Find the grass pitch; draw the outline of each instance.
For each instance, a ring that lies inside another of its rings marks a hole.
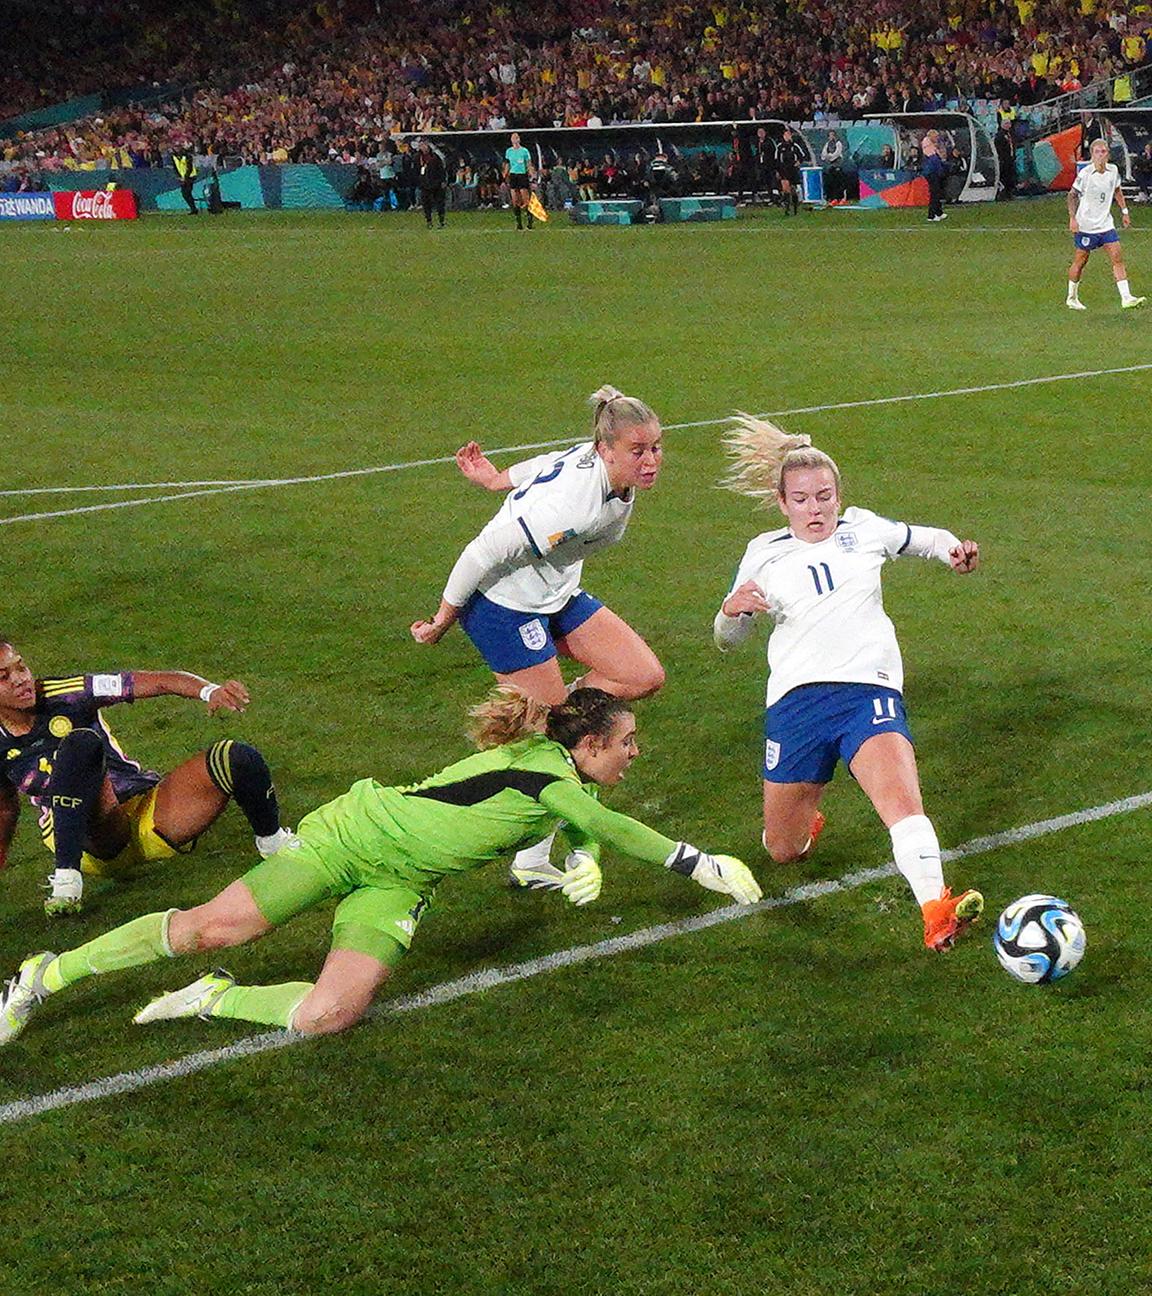
[[[9,1228],[0,1256],[6,1292],[202,1292],[757,1294],[1131,1293],[1148,1285],[1144,983],[1147,809],[956,862],[950,879],[984,889],[991,913],[1028,890],[1066,894],[1086,919],[1090,949],[1079,972],[1051,990],[1017,987],[997,968],[985,930],[946,958],[928,958],[904,883],[885,880],[366,1025],[350,1035],[214,1066],[194,1076],[3,1125]],[[4,490],[287,478],[441,458],[473,435],[489,448],[585,436],[584,396],[606,380],[648,399],[668,423],[700,423],[734,411],[831,407],[785,418],[840,460],[848,501],[980,539],[986,568],[970,580],[910,560],[888,570],[886,603],[901,636],[926,803],[946,846],[1149,789],[1147,562],[1147,371],[1008,388],[1003,383],[1146,364],[1152,315],[1121,311],[1104,264],[1092,258],[1079,316],[1061,306],[1069,248],[1060,201],[960,210],[939,228],[910,213],[757,214],[725,226],[513,231],[510,216],[458,218],[429,234],[417,216],[262,215],[0,228]],[[19,522],[6,519],[214,487],[0,496],[4,623],[39,673],[167,666],[244,679],[255,699],[247,715],[217,723],[175,699],[108,713],[129,753],[161,770],[225,732],[257,742],[272,762],[290,822],[363,775],[407,781],[462,754],[462,714],[489,678],[458,632],[433,651],[412,644],[406,625],[432,609],[454,556],[497,504],[442,463],[357,476]],[[758,860],[761,653],[715,654],[709,622],[748,537],[775,522],[713,484],[722,470],[718,426],[669,431],[665,475],[639,506],[624,545],[590,562],[586,584],[648,637],[669,670],[665,693],[639,707],[643,756],[611,803],[684,838]],[[505,891],[498,867],[446,886],[395,982],[394,995],[707,911],[717,900],[661,871],[610,858],[603,898],[588,910]],[[0,1060],[0,1103],[158,1064],[253,1034],[229,1023],[128,1024],[140,1002],[198,971],[186,961],[87,984],[53,1002]],[[250,863],[243,819],[231,811],[190,858],[97,894],[70,945],[140,912],[202,900]],[[843,773],[827,796],[830,824],[816,857],[795,868],[755,863],[767,893],[885,862],[888,837]],[[3,965],[63,937],[41,917],[37,887],[47,863],[26,814],[0,905]],[[312,975],[326,950],[329,916],[321,911],[225,961],[247,983]],[[1138,230],[1124,236],[1135,290],[1152,286],[1152,247]],[[847,404],[976,386],[999,389],[904,403]]]

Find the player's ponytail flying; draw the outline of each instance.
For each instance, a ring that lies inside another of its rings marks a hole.
[[[755,498],[775,501],[781,493],[786,471],[802,468],[829,468],[834,475],[838,495],[841,487],[840,473],[835,461],[824,452],[812,446],[810,437],[802,434],[789,434],[770,421],[739,412],[732,420],[734,427],[725,440],[731,464],[730,470],[720,483],[724,488]]]
[[[659,422],[657,415],[646,403],[639,399],[625,395],[613,386],[605,384],[589,397],[589,402],[593,407],[593,434],[595,443],[605,442],[611,444],[621,430]]]
[[[618,717],[632,711],[627,701],[595,688],[577,688],[562,702],[550,707],[533,699],[514,687],[503,685],[496,688],[480,703],[468,710],[471,721],[469,736],[479,749],[484,750],[518,741],[531,735],[543,733],[570,751],[587,735],[605,737],[610,733]]]

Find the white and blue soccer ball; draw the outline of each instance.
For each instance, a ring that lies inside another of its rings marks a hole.
[[[1043,984],[1063,978],[1079,964],[1086,948],[1086,934],[1082,921],[1067,902],[1051,895],[1032,894],[1014,901],[1000,915],[993,936],[993,944],[1000,963],[1013,978],[1028,984]]]

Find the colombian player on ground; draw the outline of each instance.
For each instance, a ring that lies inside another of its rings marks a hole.
[[[278,807],[268,767],[259,751],[245,743],[224,739],[162,777],[126,757],[102,716],[104,707],[167,695],[202,699],[210,712],[244,710],[250,698],[244,685],[234,679],[218,685],[184,672],[128,672],[36,679],[11,641],[0,639],[0,867],[4,868],[16,825],[21,793],[38,808],[41,837],[56,860],[44,909],[51,918],[81,911],[84,875],[125,876],[138,866],[188,852],[234,798],[249,820],[261,855],[271,855],[292,836],[280,827]]]
[[[1147,299],[1131,294],[1119,239],[1112,213],[1113,199],[1120,208],[1124,227],[1130,227],[1130,213],[1122,190],[1118,167],[1108,162],[1109,146],[1103,138],[1092,143],[1090,164],[1080,170],[1068,195],[1069,228],[1073,236],[1075,252],[1068,276],[1067,308],[1080,311],[1088,308],[1079,300],[1079,285],[1084,268],[1092,251],[1099,247],[1107,248],[1123,309],[1138,307]]]
[[[923,810],[915,756],[902,699],[903,667],[894,629],[882,606],[881,569],[887,560],[906,555],[937,559],[961,574],[977,569],[979,546],[943,530],[889,521],[863,509],[849,508],[841,517],[840,476],[836,464],[805,437],[786,435],[770,423],[742,416],[729,442],[735,467],[725,484],[742,493],[776,501],[789,526],[758,536],[748,545],[731,589],[714,620],[715,643],[724,652],[747,639],[761,614],[776,622],[769,639],[763,777],[764,847],[778,863],[800,858],[811,846],[819,803],[839,759],[846,764],[890,832],[895,861],[922,908],[925,945],[941,951],[982,911],[983,897],[971,889],[954,898],[945,886],[936,831]]]
[[[384,787],[370,778],[302,820],[296,847],[260,864],[202,907],[148,914],[59,957],[45,953],[26,958],[0,1004],[0,1045],[18,1036],[32,1012],[49,995],[85,978],[179,955],[234,946],[257,938],[321,901],[337,898],[331,950],[317,981],[243,987],[219,970],[154,1001],[135,1016],[138,1023],[195,1016],[233,1018],[314,1033],[342,1031],[359,1020],[407,949],[441,879],[481,866],[562,823],[572,852],[562,891],[573,903],[584,904],[599,896],[601,880],[597,859],[600,842],[669,869],[747,905],[762,897],[751,871],[732,857],[707,855],[600,805],[583,785],[611,786],[620,781],[638,752],[635,721],[626,701],[584,687],[550,710],[512,689],[503,689],[475,711],[474,739],[483,750],[410,787]]]
[[[584,558],[622,539],[638,492],[654,487],[662,462],[662,431],[656,414],[643,402],[604,385],[592,397],[594,439],[562,452],[549,452],[499,472],[473,441],[456,454],[460,470],[473,482],[494,491],[510,492],[498,512],[461,554],[450,575],[435,617],[412,624],[411,633],[420,644],[436,644],[457,619],[499,680],[546,704],[560,702],[568,691],[557,660],[558,652],[589,668],[579,682],[631,701],[654,693],[664,684],[664,671],[650,647],[625,621],[580,588]],[[548,841],[517,854],[512,879],[526,885],[558,888],[562,874],[549,863]]]

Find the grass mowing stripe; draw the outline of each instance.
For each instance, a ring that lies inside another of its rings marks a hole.
[[[647,928],[585,946],[573,947],[505,968],[486,969],[379,1006],[370,1013],[375,1019],[448,1003],[485,990],[528,979],[561,968],[616,955],[759,913],[852,889],[896,874],[893,862],[882,866],[848,873],[839,878],[801,885],[751,906],[728,906],[691,918]],[[18,1100],[0,1107],[0,1124],[11,1124],[58,1109],[134,1091],[193,1074],[219,1064],[305,1042],[309,1037],[280,1030],[251,1036],[221,1048],[199,1051],[165,1063]],[[1152,806],[1151,791],[974,839],[941,853],[946,863]]]
[[[0,518],[0,525],[56,518],[239,491],[315,483],[387,473],[454,462],[454,456],[449,455],[314,475],[285,478],[241,479],[224,482],[170,482],[77,486],[53,488],[41,487],[0,491],[0,496],[193,487],[205,487],[175,494],[99,504]],[[1152,370],[1152,362],[1127,366],[1035,377],[998,383],[767,411],[758,417],[782,417],[799,414],[828,412],[1002,391],[1097,377],[1129,374]],[[491,450],[488,454],[499,455],[571,444],[573,438],[567,437]],[[665,425],[665,431],[684,430],[724,424],[728,417]]]

